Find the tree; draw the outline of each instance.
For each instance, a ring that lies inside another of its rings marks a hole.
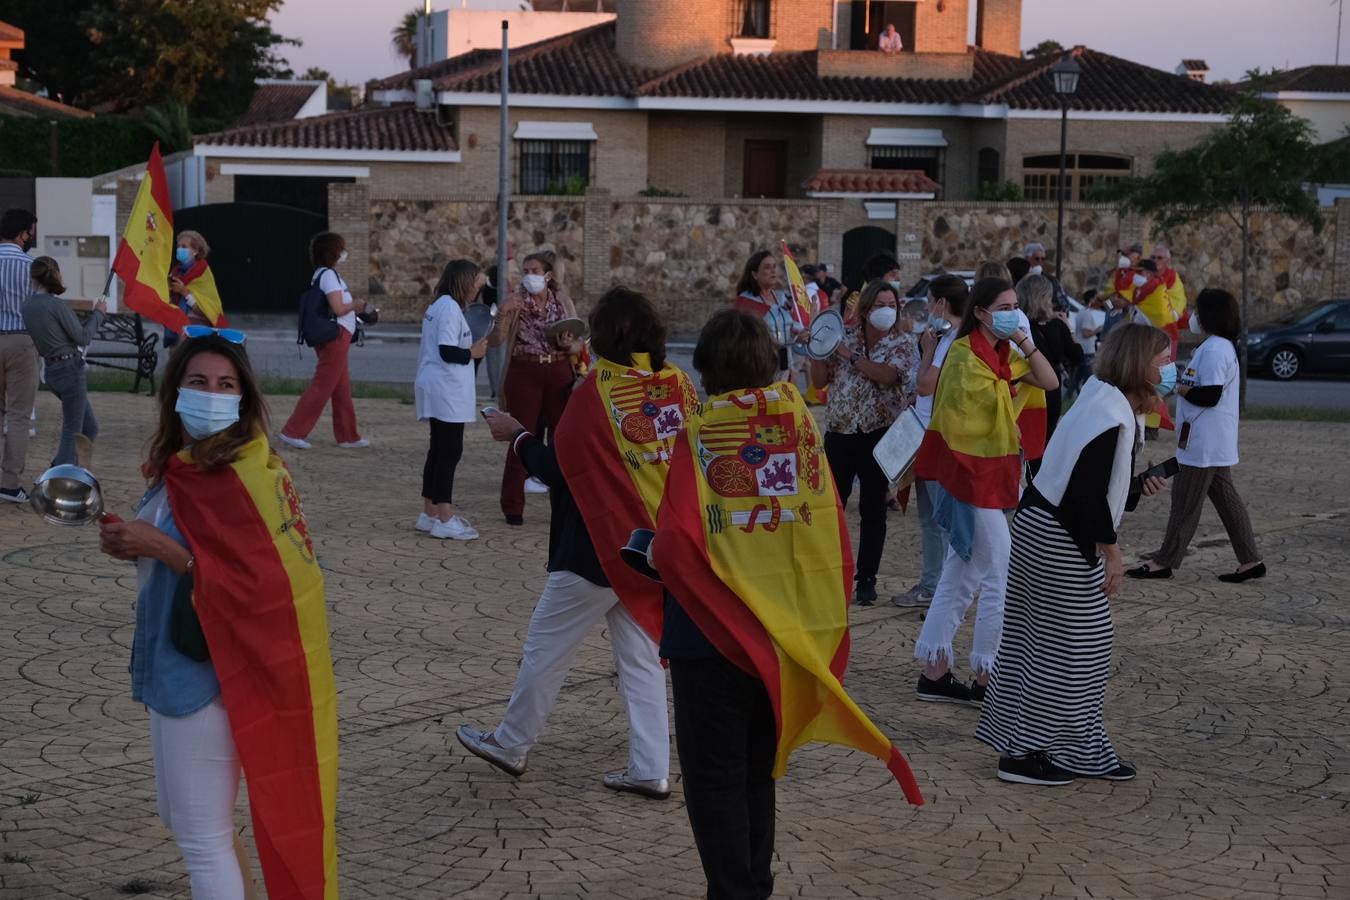
[[[1038,58],[1061,55],[1066,49],[1057,41],[1052,39],[1047,39],[1042,41],[1035,46],[1026,51],[1025,55],[1030,58]]]
[[[391,44],[396,54],[408,60],[409,68],[416,68],[418,64],[416,57],[416,38],[418,22],[422,14],[421,10],[414,8],[411,12],[405,13],[391,33]]]
[[[1124,180],[1110,189],[1108,195],[1120,208],[1152,216],[1155,235],[1218,216],[1227,218],[1237,230],[1241,245],[1241,295],[1242,321],[1238,344],[1241,402],[1245,409],[1247,378],[1247,334],[1250,304],[1249,266],[1251,212],[1260,207],[1308,223],[1319,233],[1323,223],[1315,197],[1305,187],[1308,183],[1321,181],[1345,165],[1341,149],[1317,145],[1311,124],[1289,112],[1286,108],[1247,93],[1239,95],[1227,126],[1213,132],[1191,148],[1180,151],[1165,150],[1154,159],[1154,172],[1151,176]]]

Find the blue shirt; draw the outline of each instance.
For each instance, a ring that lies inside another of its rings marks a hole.
[[[203,708],[220,694],[219,684],[211,660],[199,662],[189,659],[174,647],[170,638],[170,619],[173,599],[180,576],[159,560],[143,557],[138,563],[138,594],[131,666],[133,699],[163,715],[184,716]],[[161,484],[147,492],[137,509],[137,518],[150,522],[182,546],[187,546],[173,519],[165,487]]]
[[[0,332],[27,332],[21,311],[22,304],[32,292],[31,267],[33,261],[16,243],[0,243]]]

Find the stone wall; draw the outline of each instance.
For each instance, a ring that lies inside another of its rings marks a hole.
[[[1344,204],[1324,211],[1325,224],[1320,234],[1281,216],[1259,212],[1252,217],[1250,279],[1256,321],[1281,309],[1330,296],[1346,284],[1336,278],[1336,241],[1339,230],[1350,228],[1350,204]],[[1028,241],[1044,242],[1053,259],[1057,210],[1053,206],[1030,204],[987,205],[972,203],[924,203],[921,263],[928,268],[973,269],[984,259],[1004,260],[1020,254]],[[1071,204],[1065,209],[1065,284],[1073,294],[1101,284],[1114,264],[1119,246],[1135,242],[1152,242],[1152,222],[1135,216],[1124,217],[1110,207]],[[1169,247],[1191,297],[1207,286],[1223,287],[1237,293],[1241,284],[1241,244],[1236,227],[1226,217],[1159,236]]]

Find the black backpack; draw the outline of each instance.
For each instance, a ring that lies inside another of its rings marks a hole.
[[[318,285],[324,270],[316,274],[308,289],[300,297],[297,333],[297,344],[302,343],[311,347],[316,347],[330,342],[338,337],[340,327],[332,313],[326,294]]]

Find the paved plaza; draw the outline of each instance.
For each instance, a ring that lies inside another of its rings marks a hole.
[[[1082,781],[1062,789],[1013,786],[994,779],[995,755],[974,740],[975,710],[915,702],[917,613],[885,605],[852,611],[853,649],[848,681],[854,696],[908,755],[929,803],[911,809],[880,762],[855,752],[820,746],[799,751],[778,790],[777,896],[818,898],[1141,897],[1350,897],[1350,567],[1350,479],[1345,476],[1350,424],[1254,422],[1243,426],[1243,464],[1236,472],[1272,576],[1246,585],[1222,585],[1213,576],[1236,565],[1213,511],[1207,508],[1194,551],[1172,582],[1127,583],[1112,607],[1117,634],[1105,719],[1117,748],[1141,773],[1133,783]],[[457,496],[484,537],[471,543],[439,542],[413,532],[426,437],[409,404],[356,401],[369,451],[339,451],[324,417],[309,453],[288,452],[327,581],[340,707],[342,750],[338,827],[342,892],[346,898],[694,898],[703,885],[678,783],[665,803],[608,792],[599,777],[626,760],[626,729],[607,643],[599,628],[587,641],[526,775],[517,781],[466,754],[452,736],[459,723],[495,726],[511,691],[527,622],[545,575],[547,498],[530,497],[524,529],[505,527],[495,501],[503,452],[480,425],[469,427]],[[133,627],[134,569],[99,554],[96,530],[50,528],[25,509],[3,505],[0,528],[0,897],[104,900],[132,895],[187,898],[187,881],[178,851],[156,815],[147,714],[130,699],[128,664]],[[153,426],[153,401],[129,395],[94,394],[102,429],[96,468],[114,510],[125,515],[140,494],[140,448]],[[917,524],[893,512],[881,583],[883,597],[906,589],[917,576]],[[1144,501],[1121,529],[1128,560],[1160,543],[1168,506],[1164,497]],[[60,410],[45,392],[27,474],[36,476],[53,450]],[[283,420],[296,398],[274,398],[273,419]],[[1166,441],[1144,457],[1171,456]],[[957,638],[964,666],[968,627]]]

